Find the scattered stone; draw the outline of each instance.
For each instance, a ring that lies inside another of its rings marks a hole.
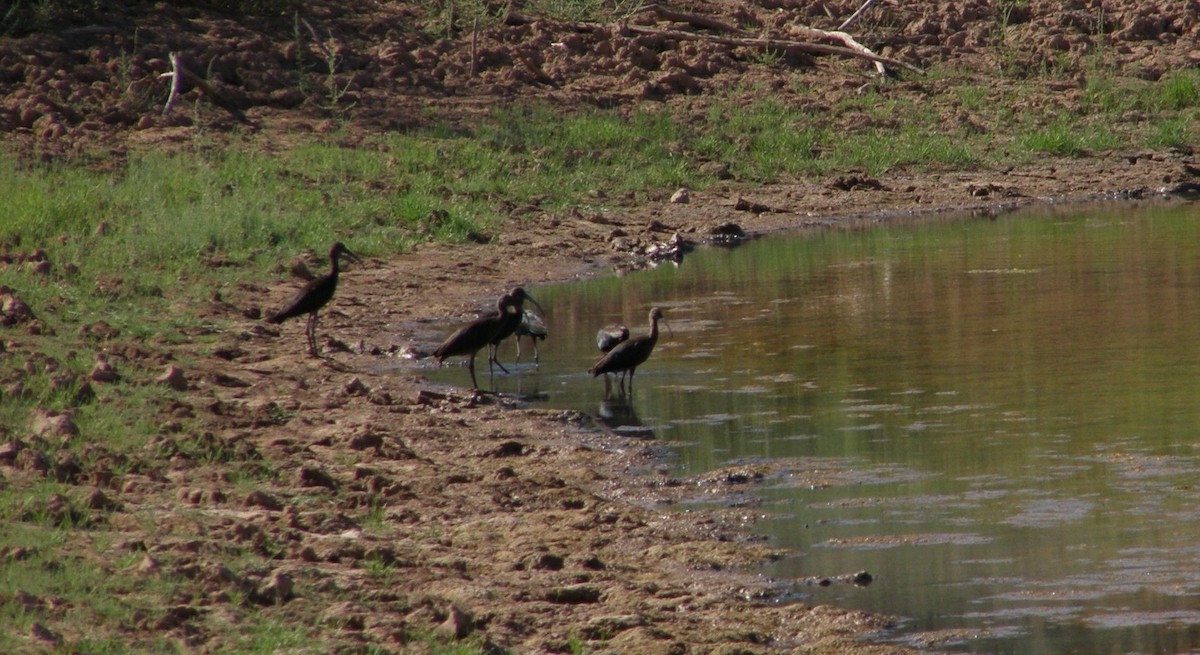
[[[549,590],[544,596],[544,600],[554,603],[565,604],[578,604],[599,602],[602,595],[601,591],[597,586],[586,584],[575,584]]]
[[[157,560],[148,553],[142,558],[137,567],[139,572],[145,574],[151,574],[156,573],[160,570],[160,566]]]
[[[352,450],[362,450],[370,448],[377,449],[383,446],[383,437],[379,434],[367,429],[364,433],[353,435],[348,442],[348,447]]]
[[[565,564],[565,560],[562,556],[546,553],[535,558],[531,566],[532,570],[548,570],[555,571],[562,570]]]
[[[103,341],[113,339],[119,335],[119,331],[114,328],[105,321],[102,320],[87,324],[80,327],[78,331],[79,336],[84,338]]]
[[[30,633],[33,638],[48,643],[58,645],[61,641],[61,636],[53,632],[44,626],[39,622],[34,622],[30,628]]]
[[[487,454],[492,457],[503,457],[520,456],[524,455],[529,451],[528,446],[518,441],[510,440],[501,444]]]
[[[88,499],[88,507],[93,510],[107,512],[119,511],[123,508],[120,503],[110,498],[106,495],[98,488],[93,488]]]
[[[189,606],[180,605],[169,609],[154,625],[154,629],[158,631],[166,631],[174,629],[181,626],[195,618],[200,614],[199,610]]]
[[[648,625],[647,620],[640,616],[632,614],[626,615],[604,615],[591,618],[584,630],[584,636],[589,639],[600,640],[607,640],[619,633],[637,627]]]
[[[333,489],[336,487],[336,483],[330,474],[323,470],[312,466],[302,466],[298,473],[298,482],[301,487],[323,487]]]
[[[719,180],[728,180],[734,178],[728,165],[722,162],[710,161],[704,163],[699,167],[699,171],[703,174],[710,175]]]
[[[771,211],[771,208],[767,205],[747,200],[745,198],[739,197],[736,201],[734,207],[738,211],[747,211],[754,214],[761,214]]]
[[[747,236],[743,228],[735,222],[727,222],[715,225],[709,228],[708,232],[711,236],[729,240],[738,239],[742,239]]]
[[[30,420],[31,433],[38,437],[64,439],[78,436],[79,430],[69,414],[50,411],[35,410]]]
[[[294,583],[291,576],[285,572],[275,571],[259,588],[256,593],[256,598],[260,604],[270,604],[281,605],[294,598]]]
[[[322,612],[320,619],[322,623],[336,628],[354,631],[362,631],[366,625],[366,621],[361,611],[361,606],[352,600],[333,604]]]
[[[580,559],[580,566],[589,570],[605,570],[607,566],[597,555],[591,555]]]
[[[82,469],[75,454],[69,451],[60,451],[53,466],[54,476],[57,481],[71,484],[75,483],[78,479]]]
[[[272,511],[281,511],[284,507],[283,503],[266,492],[259,490],[254,490],[248,494],[244,504],[248,506],[260,507]]]
[[[219,347],[213,351],[212,356],[228,361],[234,360],[245,355],[246,351],[236,345]],[[258,319],[258,316],[250,318]]]
[[[170,388],[177,391],[186,391],[188,384],[184,372],[180,368],[171,363],[166,369],[162,375],[157,378],[157,382],[164,384]]]
[[[300,560],[311,563],[320,561],[320,558],[313,547],[311,545],[307,545],[300,549],[297,555]]]
[[[289,268],[289,271],[292,276],[300,278],[307,281],[311,281],[316,277],[311,271],[303,259],[298,258],[293,260]]]
[[[69,393],[68,403],[73,406],[78,406],[93,401],[96,394],[87,379],[81,381],[73,375],[64,376],[55,376],[50,379],[49,391],[53,395],[57,395]]]
[[[39,450],[31,448],[25,448],[18,452],[15,462],[15,468],[25,471],[34,471],[43,474],[50,470],[50,463],[46,455]]]
[[[14,291],[0,284],[0,326],[9,327],[26,324],[37,319],[28,305],[15,295]]]
[[[251,386],[251,384],[239,378],[219,372],[215,372],[211,376],[212,383],[218,386],[229,388],[246,388]]]
[[[120,378],[113,367],[103,355],[97,357],[97,360],[88,376],[90,380],[100,383],[110,383],[115,382]]]
[[[671,195],[670,203],[675,204],[688,204],[690,201],[690,190],[686,188],[680,188]]]
[[[369,391],[368,387],[357,377],[355,377],[344,386],[343,391],[346,395],[356,396],[363,395],[367,395]]]
[[[473,628],[473,621],[468,614],[455,605],[451,605],[446,620],[438,626],[438,631],[443,633],[456,639],[462,639],[468,636],[471,632]]]
[[[14,438],[0,444],[0,463],[11,465],[14,463],[19,452],[24,448],[24,444],[18,439]]]

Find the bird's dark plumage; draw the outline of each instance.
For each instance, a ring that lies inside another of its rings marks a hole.
[[[355,262],[361,262],[360,258],[349,250],[344,244],[338,242],[332,245],[329,255],[331,264],[329,272],[314,279],[301,288],[289,303],[266,319],[268,323],[278,324],[290,318],[307,314],[309,318],[306,328],[309,355],[317,356],[315,333],[318,312],[333,298],[338,283],[339,273],[339,263],[342,258]]]
[[[524,301],[528,300],[541,310],[540,304],[521,287],[515,287],[508,295],[514,308],[503,315],[498,329],[489,343],[489,371],[494,363],[507,373],[507,369],[497,360],[496,355],[497,348],[502,341],[515,334],[523,320],[524,312]]]
[[[496,333],[500,330],[503,321],[512,311],[513,301],[511,295],[506,294],[499,299],[496,312],[483,316],[460,328],[450,335],[433,353],[439,364],[449,357],[461,355],[469,355],[468,363],[474,388],[478,388],[474,368],[474,360],[477,352],[485,346],[490,346]]]
[[[664,317],[661,308],[655,307],[649,312],[649,319],[651,324],[649,333],[628,339],[616,344],[611,350],[593,365],[589,372],[593,377],[607,373],[628,372],[630,392],[632,389],[633,378],[636,368],[648,359],[657,341],[658,335],[658,321]]]

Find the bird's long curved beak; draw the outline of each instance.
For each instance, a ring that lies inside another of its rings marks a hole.
[[[541,305],[526,291],[525,299],[529,301],[538,308],[539,312],[544,316],[545,315],[545,311]]]
[[[340,254],[346,261],[359,264],[363,264],[364,260],[348,249],[344,248],[340,252]]]

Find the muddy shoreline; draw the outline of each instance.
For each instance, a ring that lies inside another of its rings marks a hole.
[[[393,260],[373,260],[345,275],[334,309],[321,322],[329,362],[302,356],[302,325],[285,324],[277,333],[247,321],[235,340],[244,353],[232,362],[211,361],[219,370],[254,382],[232,392],[213,383],[217,370],[197,370],[198,388],[218,398],[224,418],[285,409],[289,419],[242,433],[290,482],[265,491],[283,503],[282,516],[294,516],[292,557],[283,566],[307,588],[351,578],[355,596],[382,599],[342,609],[366,632],[395,646],[398,634],[442,630],[511,652],[569,652],[572,642],[624,652],[767,652],[868,653],[900,650],[861,639],[895,625],[891,618],[825,607],[771,604],[779,585],[756,574],[756,565],[781,554],[751,535],[754,511],[681,509],[678,503],[692,498],[751,493],[763,470],[721,470],[683,481],[660,465],[664,446],[605,432],[584,414],[525,408],[513,398],[429,386],[416,370],[378,372],[381,363],[431,350],[429,336],[447,333],[511,286],[567,281],[638,268],[639,258],[614,249],[613,229],[652,244],[676,233],[700,240],[713,225],[728,223],[738,198],[751,197],[762,204],[793,202],[788,211],[736,214],[738,224],[756,239],[805,230],[843,229],[971,214],[990,216],[1015,204],[1056,206],[1125,196],[1134,185],[1150,190],[1174,174],[1180,160],[1165,156],[1153,166],[1104,168],[1093,162],[1060,161],[1003,201],[960,194],[960,188],[1004,176],[996,173],[955,174],[958,185],[947,187],[941,174],[879,181],[925,201],[887,208],[876,192],[829,192],[817,181],[790,187],[739,188],[695,194],[688,206],[665,203],[610,213],[600,222],[569,216],[507,226],[490,244],[428,245]],[[374,506],[382,519],[368,531],[358,522],[320,530],[340,508]],[[288,293],[297,283],[284,278],[231,301],[237,311]],[[380,556],[400,562],[383,588],[356,574]],[[245,521],[266,527],[278,522],[281,512],[267,509]],[[323,492],[321,502],[300,502],[315,486]],[[820,213],[831,201],[845,210],[835,216]],[[813,571],[819,577],[854,574],[848,571]],[[1065,168],[1074,169],[1068,184],[1058,184]],[[821,199],[800,205],[795,198]]]

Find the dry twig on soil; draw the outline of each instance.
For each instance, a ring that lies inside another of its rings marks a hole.
[[[728,36],[706,34],[629,25],[622,26],[625,31],[643,34],[654,34],[672,38],[712,42],[735,46],[784,49],[792,49],[815,54],[828,54],[866,59],[872,62],[880,75],[888,75],[885,65],[903,69],[918,74],[925,74],[922,69],[896,59],[877,55],[859,43],[848,33],[841,31],[829,31],[803,26],[792,26],[788,32],[798,38],[790,39],[757,35],[724,22],[703,16],[676,11],[656,4],[650,4],[635,10],[632,15],[651,13],[666,21],[685,23],[696,28],[733,35]],[[837,46],[814,42],[820,40],[833,40],[843,45]],[[855,15],[867,9],[872,2],[867,2]],[[843,25],[848,24],[856,16],[852,16]]]
[[[172,66],[171,72],[160,74],[159,78],[171,78],[171,86],[169,95],[162,112],[164,116],[171,113],[180,95],[184,92],[183,83],[186,82],[200,89],[211,98],[214,103],[230,112],[239,121],[248,122],[247,118],[239,108],[205,80],[192,72],[184,66],[178,53],[172,51],[168,56]]]

